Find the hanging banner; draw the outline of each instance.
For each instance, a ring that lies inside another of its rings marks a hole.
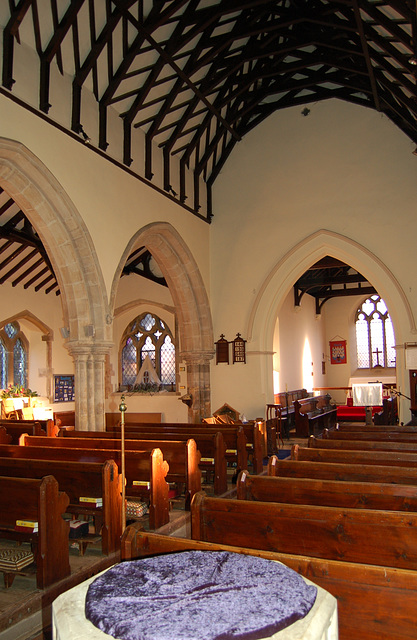
[[[330,360],[331,364],[346,364],[347,360],[346,347],[346,340],[339,340],[335,341],[329,341],[330,349]]]

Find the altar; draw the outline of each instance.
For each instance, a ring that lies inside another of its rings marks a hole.
[[[215,640],[220,637],[284,640],[338,640],[337,600],[327,592],[279,562],[237,553],[202,551],[186,551],[120,563],[60,595],[52,604],[53,640],[173,640]]]

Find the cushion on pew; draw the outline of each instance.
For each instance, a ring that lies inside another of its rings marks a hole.
[[[0,571],[20,571],[34,562],[34,554],[29,550],[24,550],[17,548],[0,549]]]
[[[138,518],[148,514],[149,510],[147,503],[137,500],[133,500],[131,499],[126,501],[126,516],[134,518]]]

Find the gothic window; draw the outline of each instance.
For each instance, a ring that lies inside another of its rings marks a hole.
[[[121,386],[130,388],[138,383],[137,377],[146,358],[148,357],[156,374],[161,382],[162,389],[175,390],[176,376],[175,341],[169,328],[156,314],[144,313],[136,318],[126,329],[123,335],[121,346]],[[152,384],[150,372],[145,370],[143,374],[143,378],[139,383]]]
[[[358,368],[391,367],[395,367],[396,363],[395,342],[394,332],[392,322],[385,303],[379,295],[373,295],[362,303],[356,313],[355,321],[356,331],[357,357]]]
[[[7,323],[0,331],[0,388],[5,388],[12,384],[27,387],[28,353],[28,343],[24,335],[21,330],[18,322]]]

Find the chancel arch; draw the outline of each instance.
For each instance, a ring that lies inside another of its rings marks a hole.
[[[92,242],[86,227],[78,211],[54,176],[37,157],[23,145],[13,140],[0,138],[0,185],[19,206],[39,235],[53,267],[60,288],[64,322],[69,332],[66,347],[74,359],[76,396],[76,424],[94,430],[104,427],[104,362],[112,344],[107,299],[104,283]]]
[[[118,283],[125,263],[133,248],[139,246],[145,246],[157,263],[168,285],[173,300],[178,329],[180,350],[179,357],[187,366],[187,393],[192,395],[192,404],[188,411],[189,422],[197,422],[211,414],[210,399],[210,362],[214,354],[214,343],[212,321],[208,297],[200,271],[188,247],[177,231],[169,223],[159,222],[147,225],[133,236],[123,255],[116,273],[112,289],[112,307],[115,303]]]
[[[247,330],[249,349],[267,354],[264,360],[264,375],[267,382],[269,397],[273,397],[272,365],[273,339],[276,321],[282,304],[297,279],[312,265],[326,256],[331,256],[350,265],[368,279],[385,301],[389,310],[395,330],[397,359],[396,364],[397,388],[408,390],[408,372],[405,366],[404,344],[409,341],[415,342],[417,333],[415,317],[403,288],[388,267],[374,254],[362,245],[346,237],[328,230],[320,230],[290,249],[275,265],[263,282],[250,313]],[[401,397],[400,406],[400,418],[409,416],[409,401]]]

